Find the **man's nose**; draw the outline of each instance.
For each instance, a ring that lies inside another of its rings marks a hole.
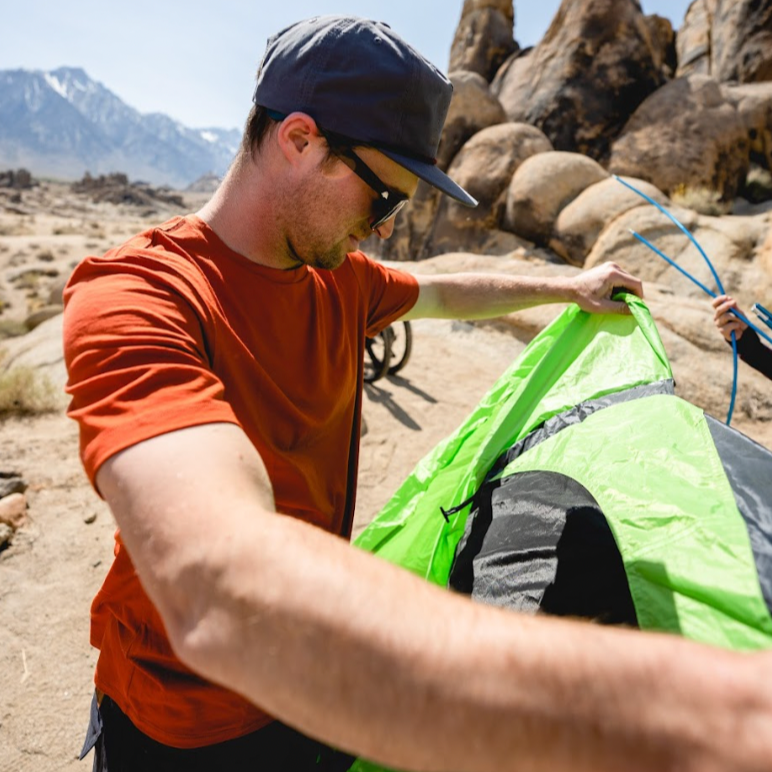
[[[374,231],[380,239],[386,240],[392,235],[395,225],[397,214],[395,215],[377,227]]]

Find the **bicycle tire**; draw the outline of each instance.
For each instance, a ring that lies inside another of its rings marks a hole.
[[[365,345],[364,381],[367,383],[373,383],[386,375],[389,371],[391,360],[391,344],[393,333],[387,332],[388,328],[380,332],[372,338],[366,338]]]
[[[391,342],[391,359],[393,363],[389,367],[387,371],[389,375],[393,375],[399,372],[408,362],[412,351],[412,330],[410,322],[406,321],[393,327],[393,338]]]

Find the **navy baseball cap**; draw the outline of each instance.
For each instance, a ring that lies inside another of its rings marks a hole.
[[[270,38],[258,72],[253,102],[270,110],[285,115],[296,111],[308,114],[324,129],[373,147],[431,185],[467,206],[476,206],[478,202],[437,167],[436,156],[453,89],[452,84],[446,76],[383,23],[354,17],[320,16],[295,23]]]

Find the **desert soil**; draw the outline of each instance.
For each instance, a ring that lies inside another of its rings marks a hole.
[[[28,483],[28,520],[0,556],[0,772],[16,772],[91,769],[91,759],[76,760],[87,727],[95,654],[88,641],[89,606],[112,560],[114,524],[110,512],[90,488],[80,467],[76,428],[61,409],[47,415],[9,419],[1,424],[0,471],[18,471]],[[430,321],[414,322],[414,346],[411,359],[399,377],[390,377],[365,388],[364,413],[367,429],[362,442],[356,533],[369,522],[423,455],[454,430],[525,345],[521,339],[497,326]],[[102,251],[130,234],[173,213],[162,209],[142,213],[130,208],[94,204],[68,196],[66,188],[53,186],[47,192],[33,191],[0,209],[0,276],[14,276],[13,271],[28,264],[48,266],[50,272],[6,281],[6,310],[0,319],[17,318],[48,304],[50,287],[84,254]],[[745,426],[756,439],[772,446],[769,424]]]

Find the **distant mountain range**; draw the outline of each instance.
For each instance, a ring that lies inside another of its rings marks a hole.
[[[35,175],[67,179],[80,179],[87,170],[93,175],[124,171],[131,179],[182,189],[206,174],[223,175],[240,144],[241,131],[214,128],[191,129],[161,113],[142,114],[129,106],[103,85],[94,81],[80,68],[62,67],[52,71],[0,70],[0,170],[25,167]]]

